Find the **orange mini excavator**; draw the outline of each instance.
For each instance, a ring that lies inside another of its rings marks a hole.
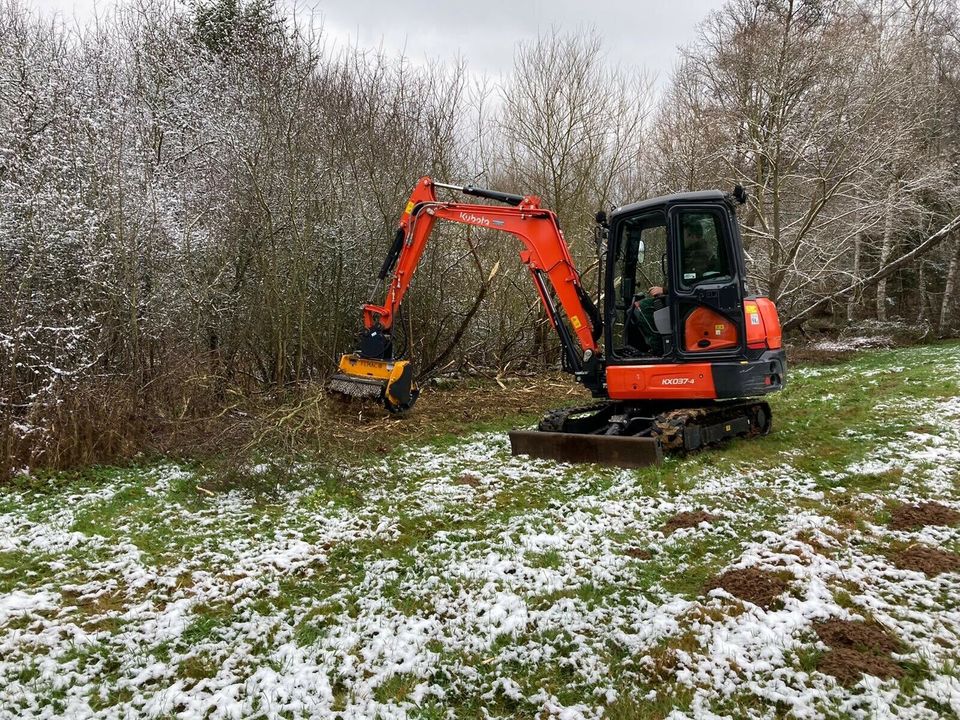
[[[410,409],[419,394],[411,361],[394,357],[390,331],[436,221],[442,220],[513,234],[522,244],[520,255],[562,347],[562,365],[601,402],[548,412],[535,431],[510,432],[513,453],[574,462],[595,462],[634,467],[660,462],[665,451],[692,450],[730,438],[766,434],[771,426],[770,406],[757,398],[784,388],[786,364],[777,312],[772,301],[749,293],[735,208],[747,199],[741,186],[729,194],[718,191],[683,193],[644,200],[597,216],[598,247],[601,254],[602,316],[584,288],[554,213],[540,206],[539,198],[477,188],[450,185],[420,178],[405,207],[394,240],[379,274],[381,281],[390,277],[383,305],[365,304],[359,351],[344,355],[328,389],[346,396],[379,399],[392,413]],[[503,204],[487,204],[439,201],[435,195],[439,188]]]

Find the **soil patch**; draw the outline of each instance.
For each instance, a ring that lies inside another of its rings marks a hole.
[[[455,484],[460,485],[465,485],[476,488],[481,485],[480,479],[472,475],[468,474],[463,474],[455,480]]]
[[[653,557],[652,553],[648,550],[640,548],[635,548],[631,547],[633,548],[628,548],[624,553],[630,557],[645,560],[651,559]]]
[[[895,566],[901,569],[920,571],[928,575],[936,575],[943,572],[951,572],[960,570],[960,555],[953,553],[922,545],[915,545],[894,555],[892,559]]]
[[[887,657],[861,652],[848,648],[838,648],[829,651],[821,658],[817,665],[817,669],[821,672],[834,676],[841,685],[848,686],[853,685],[865,674],[883,678],[901,678],[905,672]]]
[[[878,625],[855,621],[839,620],[830,620],[825,622],[815,623],[812,627],[820,639],[834,650],[843,648],[869,652],[875,654],[887,654],[902,648],[902,643],[884,628]]]
[[[918,505],[901,505],[892,512],[889,527],[895,530],[907,530],[920,528],[928,525],[939,526],[953,526],[960,523],[960,512],[936,502],[926,502]]]
[[[787,351],[794,367],[826,365],[834,365],[846,362],[856,355],[856,350],[852,348],[844,349],[839,347],[827,349],[821,348],[808,344],[802,345],[789,345]]]
[[[678,529],[683,528],[697,527],[702,522],[712,523],[721,518],[718,516],[700,510],[698,511],[686,511],[678,513],[671,517],[667,521],[661,529],[664,534],[668,535]]]
[[[727,571],[708,580],[704,588],[704,593],[719,588],[738,598],[752,603],[766,609],[771,607],[787,589],[788,585],[786,581],[778,576],[766,571],[755,568],[746,568]]]

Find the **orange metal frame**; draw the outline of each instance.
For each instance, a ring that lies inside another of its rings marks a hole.
[[[632,400],[643,399],[660,400],[683,399],[715,399],[717,395],[714,383],[711,364],[706,362],[698,363],[678,363],[627,365],[607,366],[606,373],[608,395],[612,399]]]

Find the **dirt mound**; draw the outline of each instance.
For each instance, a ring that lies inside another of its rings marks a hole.
[[[454,481],[456,485],[465,485],[476,488],[481,485],[480,479],[475,476],[468,473],[463,474]]]
[[[754,568],[747,568],[727,571],[708,580],[704,588],[704,592],[709,592],[714,589],[721,588],[735,597],[752,603],[766,609],[770,608],[786,590],[788,586],[786,581],[772,573]]]
[[[853,685],[865,674],[881,678],[898,678],[903,676],[904,671],[887,657],[858,651],[848,648],[837,648],[829,651],[821,658],[817,665],[817,669],[821,672],[834,676],[841,685],[848,686]]]
[[[936,502],[927,502],[917,505],[901,505],[892,512],[889,527],[895,530],[906,530],[915,529],[930,525],[937,526],[952,526],[960,523],[960,512]]]
[[[960,555],[953,553],[922,545],[915,545],[894,555],[892,559],[895,566],[901,569],[920,571],[928,575],[936,575],[943,572],[951,572],[960,570]]]
[[[884,628],[878,625],[854,621],[840,620],[831,620],[814,624],[813,628],[820,640],[834,649],[854,649],[866,651],[875,654],[886,654],[901,649],[902,643]]]
[[[862,675],[866,674],[882,678],[899,678],[905,673],[890,657],[890,652],[904,650],[904,644],[886,629],[877,624],[843,620],[830,620],[814,624],[813,628],[818,637],[831,648],[820,660],[816,666],[819,671],[836,677],[839,682],[846,686],[855,684]]]
[[[664,534],[669,535],[677,529],[695,527],[704,522],[711,523],[719,519],[719,516],[714,515],[701,510],[696,511],[688,511],[680,512],[668,519],[661,530]]]
[[[788,345],[787,350],[793,367],[827,365],[835,365],[849,360],[856,355],[856,350],[852,348],[844,348],[827,343],[823,343],[819,346],[811,345]]]

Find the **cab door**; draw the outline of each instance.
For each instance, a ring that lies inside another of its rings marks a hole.
[[[742,350],[744,342],[742,295],[742,260],[740,256],[737,230],[726,207],[716,204],[674,205],[667,213],[673,259],[670,288],[673,327],[675,332],[675,346],[680,355],[706,357],[738,355]]]

